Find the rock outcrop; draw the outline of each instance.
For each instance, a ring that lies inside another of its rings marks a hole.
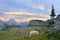
[[[5,28],[5,22],[1,20],[0,21],[0,30],[4,28]]]
[[[46,21],[38,20],[32,20],[30,21],[28,26],[43,26],[47,25],[47,22]]]
[[[55,31],[60,31],[60,15],[59,15],[55,18],[54,22],[55,20],[55,24],[51,25],[53,26],[49,28],[51,29],[48,30],[49,33],[57,32]]]

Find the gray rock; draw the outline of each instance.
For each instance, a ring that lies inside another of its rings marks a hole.
[[[0,30],[4,28],[5,28],[5,22],[1,20],[0,21]]]
[[[32,20],[30,21],[28,26],[38,26],[47,25],[47,22],[46,21],[38,20]]]
[[[51,26],[53,27],[50,27],[48,31],[46,32],[48,33],[52,33],[58,31],[60,31],[60,15],[58,15],[54,21],[55,21],[55,24]]]

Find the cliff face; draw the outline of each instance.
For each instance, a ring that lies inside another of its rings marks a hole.
[[[38,20],[32,20],[29,22],[29,26],[42,26],[47,25],[47,22],[46,21]]]
[[[47,30],[51,33],[52,32],[60,31],[60,15],[59,15],[55,18],[55,22],[52,26],[52,28],[51,26],[49,30]]]
[[[56,30],[60,30],[60,15],[58,15],[55,20],[55,26]]]
[[[60,15],[58,15],[55,20],[55,24],[60,24]]]
[[[30,21],[28,26],[44,26],[48,25],[48,23],[52,21],[52,19],[48,19],[50,20],[45,21],[39,20],[32,20]],[[55,21],[55,25],[58,25],[56,26],[60,25],[60,15],[59,15],[54,19],[53,19]]]

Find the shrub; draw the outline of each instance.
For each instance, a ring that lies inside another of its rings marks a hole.
[[[52,21],[50,22],[49,23],[47,26],[50,27],[56,22]]]

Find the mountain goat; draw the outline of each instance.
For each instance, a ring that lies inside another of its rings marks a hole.
[[[31,32],[30,30],[30,35],[28,36],[37,35],[39,34],[39,31],[33,30]]]

